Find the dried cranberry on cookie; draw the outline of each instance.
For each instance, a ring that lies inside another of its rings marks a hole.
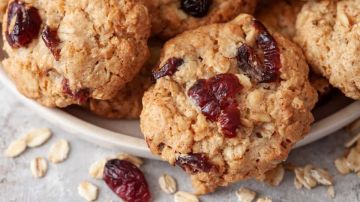
[[[43,1],[29,0],[11,0],[4,18],[3,28],[4,48],[8,56],[3,62],[4,70],[15,83],[20,92],[44,105],[52,107],[65,107],[72,104],[84,104],[89,98],[100,99],[109,99],[115,96],[118,91],[134,78],[147,59],[149,54],[147,43],[150,33],[151,26],[147,8],[136,0],[87,0],[83,1],[65,0],[47,0]]]
[[[241,13],[247,13],[252,14],[254,11],[258,0],[142,0],[147,6],[151,15],[152,27],[152,34],[164,38],[169,38],[188,30],[212,23],[223,22],[229,21]]]
[[[230,183],[249,178],[261,178],[263,174],[285,160],[293,145],[304,137],[309,130],[313,117],[310,112],[317,99],[317,94],[308,81],[308,67],[301,50],[291,42],[277,33],[270,34],[264,26],[250,15],[243,14],[228,23],[205,26],[182,34],[167,42],[163,49],[159,67],[153,72],[156,82],[145,94],[143,100],[143,110],[141,114],[141,128],[150,150],[171,164],[180,166],[191,175],[193,186],[198,194],[202,194],[214,191],[218,186],[226,186]]]

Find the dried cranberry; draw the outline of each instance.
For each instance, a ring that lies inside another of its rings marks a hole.
[[[261,61],[255,50],[251,47],[245,44],[241,45],[238,50],[237,57],[238,64],[239,68],[243,70],[250,77],[257,82],[262,83],[273,82],[279,80],[279,70],[281,65],[280,58],[280,51],[274,38],[272,37],[263,24],[256,20],[255,19],[254,25],[258,32],[256,39],[256,43],[258,47],[262,50],[263,56],[263,61]]]
[[[46,27],[44,28],[41,35],[44,42],[48,48],[49,48],[56,60],[57,61],[59,61],[60,57],[60,50],[58,47],[60,43],[60,40],[57,34],[57,29],[52,29],[48,26],[44,26]]]
[[[34,7],[24,4],[26,3],[16,0],[9,4],[8,8],[7,23],[7,28],[5,33],[7,41],[11,47],[16,48],[24,47],[28,45],[34,39],[38,36],[40,29],[42,21],[37,9]]]
[[[131,163],[127,161],[117,159],[113,159],[108,161],[105,166],[104,173],[104,180],[111,190],[115,193],[122,199],[127,202],[149,202],[151,197],[146,180],[141,170]]]
[[[63,79],[62,82],[63,92],[68,95],[75,98],[78,102],[80,104],[85,104],[89,98],[90,92],[89,93],[89,89],[86,88],[78,90],[77,92],[73,92],[70,88],[68,79]]]
[[[209,161],[205,154],[197,153],[193,154],[190,154],[183,156],[178,157],[176,160],[176,164],[179,166],[184,170],[189,173],[194,174],[200,172],[210,172],[213,167],[213,166]]]
[[[209,10],[212,3],[212,0],[181,0],[181,9],[188,14],[194,17],[203,17],[207,15]]]
[[[153,71],[153,77],[156,79],[158,79],[165,76],[171,76],[175,74],[178,69],[178,67],[182,65],[184,63],[183,59],[173,57],[169,59],[168,59],[166,63],[162,67],[159,71]]]
[[[196,104],[200,107],[202,112],[209,120],[213,121],[217,121],[220,123],[223,132],[226,137],[236,137],[236,130],[240,124],[240,113],[235,99],[235,95],[241,91],[242,87],[238,79],[235,75],[231,74],[220,74],[207,80],[201,79],[195,82],[195,83],[188,91],[188,96],[192,98]]]

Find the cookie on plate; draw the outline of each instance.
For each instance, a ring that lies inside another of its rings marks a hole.
[[[90,99],[88,107],[90,111],[97,115],[105,118],[114,119],[138,119],[140,115],[142,108],[142,98],[145,91],[149,88],[152,83],[152,76],[151,72],[153,67],[157,65],[163,43],[156,41],[149,41],[149,46],[151,55],[149,59],[141,70],[139,74],[130,82],[123,88],[121,89],[115,97],[109,100],[102,100]]]
[[[295,28],[297,16],[303,6],[307,2],[298,0],[265,0],[260,2],[255,13],[255,17],[263,23],[270,30],[281,33],[282,35],[287,37],[288,39],[292,39],[295,35]],[[328,80],[317,74],[311,71],[310,74],[310,82],[317,91],[320,97],[324,96],[330,92],[331,86]]]
[[[218,22],[225,22],[232,19],[241,13],[253,13],[256,6],[257,0],[143,0],[148,7],[152,17],[152,31],[153,35],[159,36],[162,38],[169,38],[188,30],[196,28],[200,26]]]
[[[213,191],[217,187],[244,179],[261,176],[286,158],[293,145],[304,137],[309,130],[313,117],[310,111],[317,100],[317,94],[308,81],[309,70],[301,50],[291,42],[277,33],[270,34],[262,24],[249,15],[243,14],[228,23],[205,26],[182,34],[167,42],[162,51],[159,67],[153,74],[157,81],[145,94],[143,100],[143,110],[140,117],[141,129],[151,151],[173,165],[178,165],[191,175],[194,188],[199,195]]]
[[[3,25],[4,48],[9,57],[2,62],[6,72],[15,83],[20,92],[44,105],[52,107],[65,107],[72,104],[84,104],[89,98],[100,99],[110,99],[115,96],[119,89],[134,78],[147,59],[149,54],[147,43],[151,28],[149,15],[145,6],[137,1],[129,0],[87,0],[83,1],[61,0],[47,0],[43,1],[27,0],[13,0],[9,4]]]
[[[300,0],[262,0],[259,4],[255,13],[255,17],[263,23],[269,29],[280,33],[290,39],[295,35],[295,27],[296,19],[297,15],[305,2]]]
[[[9,2],[9,0],[0,0],[0,22],[4,21],[3,20],[3,17],[6,11],[7,6]]]
[[[360,31],[359,27],[360,19],[360,0],[345,0],[343,1],[310,1],[304,5],[297,18],[296,27],[296,34],[294,39],[303,49],[309,63],[316,72],[321,74],[329,80],[330,84],[338,88],[347,96],[354,99],[360,99],[360,60],[359,56],[360,44]]]

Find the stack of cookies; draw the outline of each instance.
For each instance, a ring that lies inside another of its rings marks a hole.
[[[9,56],[3,60],[3,68],[22,94],[46,106],[63,108],[72,105],[79,105],[102,117],[120,119],[135,119],[140,117],[141,129],[151,151],[173,165],[178,165],[191,175],[194,188],[198,194],[205,194],[213,191],[218,187],[249,178],[263,178],[264,174],[286,159],[293,146],[307,134],[313,121],[312,110],[321,95],[325,94],[331,85],[339,89],[347,96],[354,99],[360,99],[360,60],[357,56],[360,52],[360,0],[319,1],[281,0],[265,0],[261,3],[254,0],[43,0],[0,0],[0,11],[6,10],[2,23],[4,49]]]

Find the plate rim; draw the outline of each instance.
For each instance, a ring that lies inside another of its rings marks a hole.
[[[60,109],[54,108],[47,108],[32,100],[24,96],[18,92],[15,86],[6,75],[0,64],[0,82],[18,98],[23,104],[37,113],[41,117],[46,119],[51,123],[70,133],[75,135],[80,138],[98,145],[110,148],[119,149],[125,152],[128,152],[141,157],[153,159],[160,159],[151,153],[143,139],[112,131],[90,123],[72,115]],[[311,130],[307,136],[301,141],[296,144],[294,148],[298,148],[323,138],[338,130],[360,117],[360,101],[355,101],[346,107],[331,115],[316,122],[311,126]]]

